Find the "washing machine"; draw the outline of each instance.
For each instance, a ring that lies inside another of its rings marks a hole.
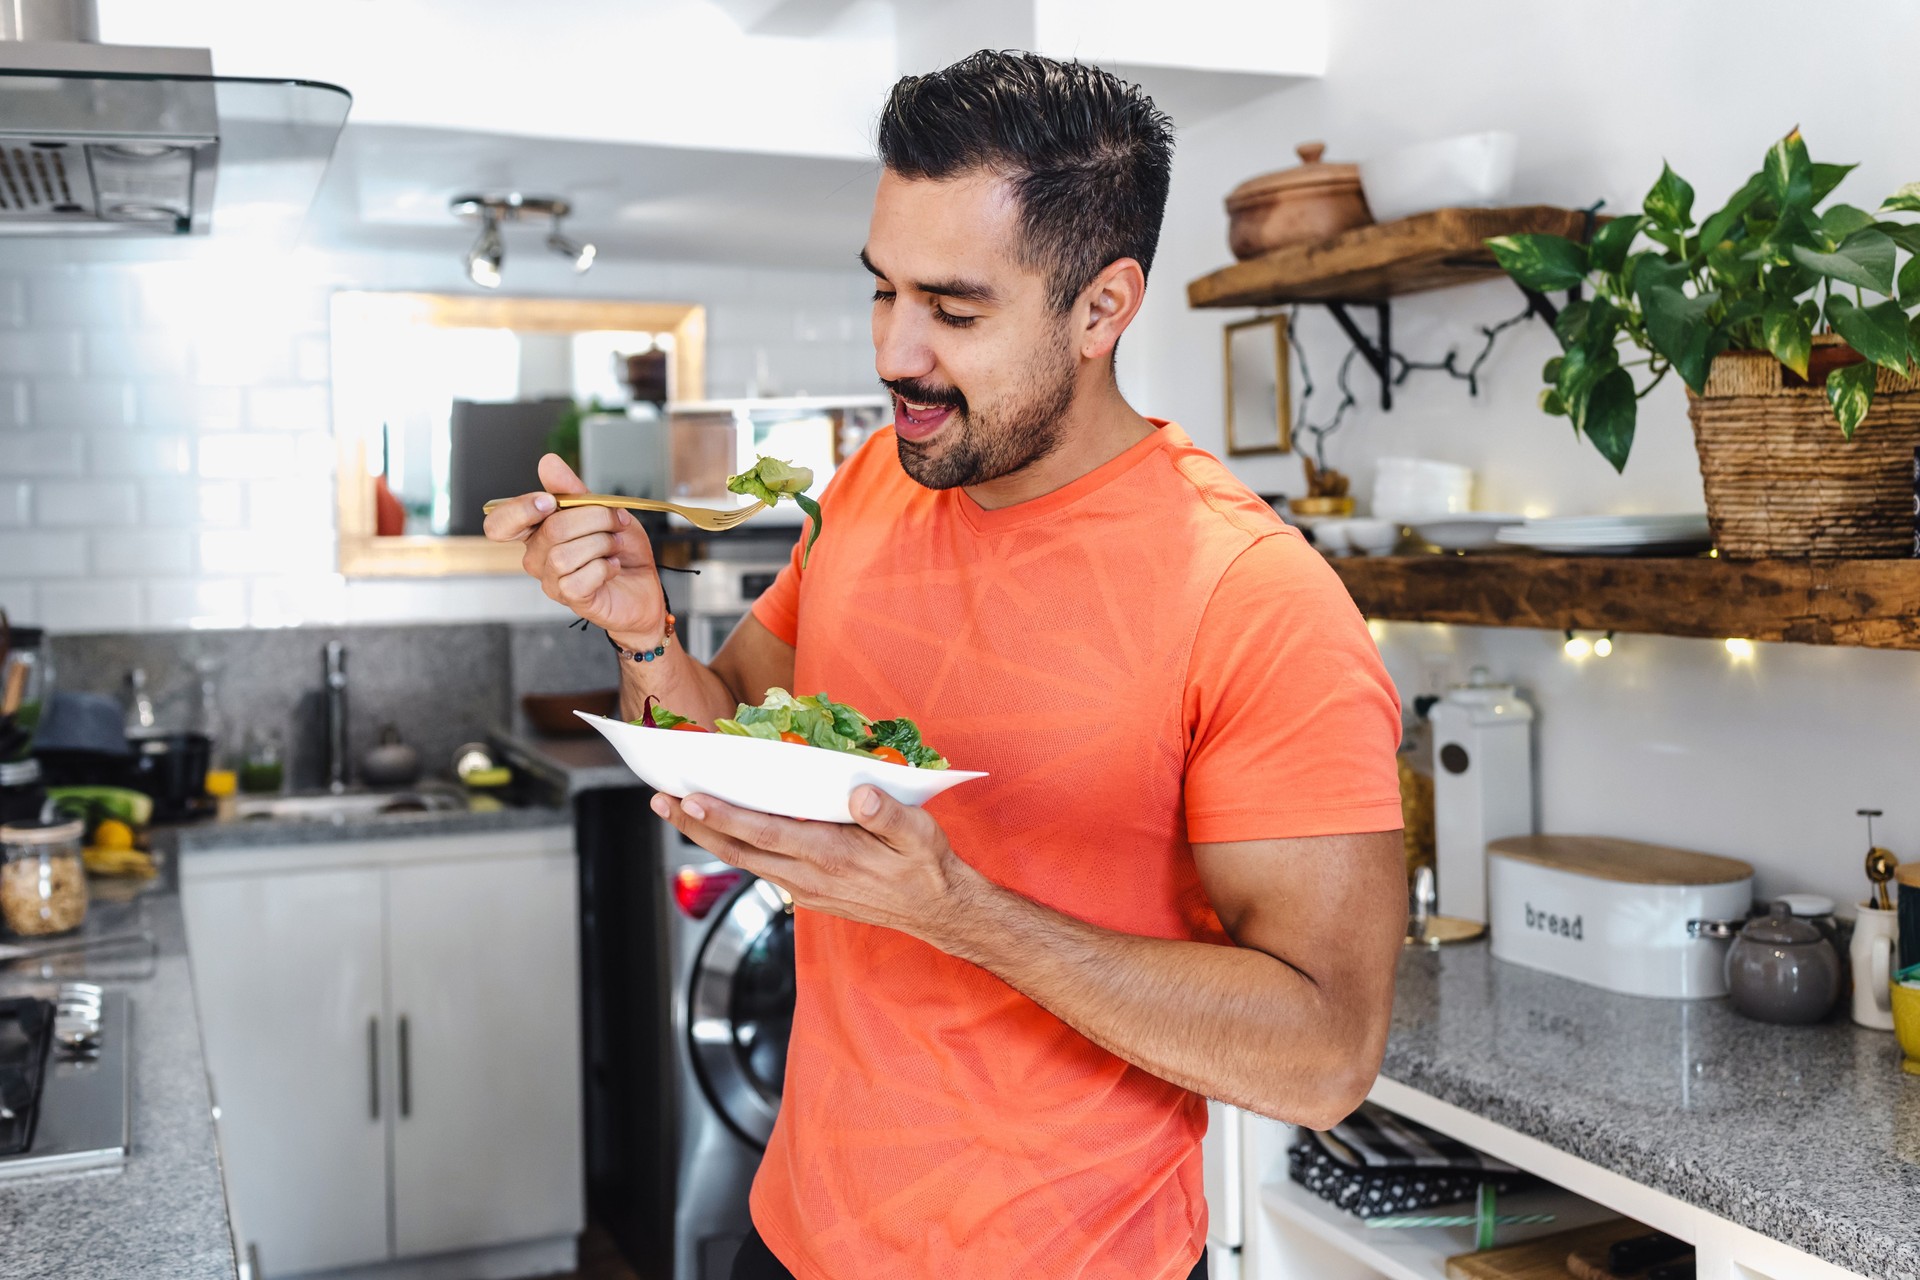
[[[748,1200],[751,1183],[778,1112],[794,1005],[792,902],[775,886],[721,862],[674,832],[661,863],[672,904],[673,1055],[678,1117],[673,1280],[728,1280],[735,1253],[750,1228]]]

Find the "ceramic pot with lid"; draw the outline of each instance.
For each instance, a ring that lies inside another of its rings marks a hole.
[[[1769,914],[1749,921],[1733,940],[1725,961],[1729,993],[1737,1011],[1758,1021],[1801,1026],[1823,1020],[1832,1010],[1842,988],[1839,955],[1825,934],[1813,923],[1795,917],[1788,903],[1775,901]]]
[[[1312,141],[1295,148],[1302,163],[1292,168],[1258,176],[1241,183],[1225,199],[1229,220],[1228,245],[1238,260],[1248,259],[1289,245],[1319,242],[1373,222],[1361,189],[1357,165],[1322,162],[1324,144]]]

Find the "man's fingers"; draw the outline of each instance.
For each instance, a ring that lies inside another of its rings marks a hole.
[[[719,832],[756,848],[790,856],[812,857],[808,842],[803,838],[804,824],[753,810],[736,807],[704,795],[689,795],[680,805],[698,821]]]
[[[554,546],[548,554],[547,564],[554,574],[564,577],[597,560],[617,559],[617,541],[615,535],[608,533],[596,533],[569,540]]]
[[[876,786],[866,785],[855,789],[850,799],[850,811],[860,826],[886,843],[894,846],[921,833],[921,826],[932,821],[923,809],[903,804]]]
[[[796,888],[795,881],[804,875],[805,865],[801,860],[758,847],[717,829],[708,822],[693,818],[684,801],[659,793],[652,802],[654,812],[669,821],[685,836],[720,859],[760,877],[770,879],[791,891]],[[696,807],[707,813],[707,806],[696,802]]]
[[[551,493],[542,492],[523,495],[507,500],[486,515],[483,524],[483,533],[490,540],[501,542],[525,541],[558,506]]]
[[[570,494],[587,492],[586,486],[567,463],[558,454],[546,453],[539,461],[537,471],[542,487],[552,494]]]
[[[595,594],[618,574],[619,567],[607,558],[593,559],[583,567],[557,579],[555,586],[560,602],[573,606],[583,605],[591,601]]]

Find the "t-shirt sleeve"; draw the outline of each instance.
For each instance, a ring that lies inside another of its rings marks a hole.
[[[780,640],[789,646],[796,646],[799,626],[800,591],[802,578],[801,552],[805,539],[805,526],[801,536],[796,540],[788,562],[777,575],[772,585],[758,597],[751,609],[752,615]]]
[[[1222,577],[1203,615],[1191,657],[1183,700],[1188,746],[1185,792],[1187,835],[1193,844],[1396,830],[1403,824],[1395,756],[1401,735],[1399,698],[1362,617],[1330,565],[1297,535],[1287,530],[1262,537],[1241,554]]]

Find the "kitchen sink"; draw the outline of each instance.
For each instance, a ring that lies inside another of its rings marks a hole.
[[[241,820],[303,820],[341,822],[351,819],[389,814],[431,812],[460,812],[468,809],[467,796],[458,790],[422,789],[404,791],[325,793],[238,799],[235,817]]]

